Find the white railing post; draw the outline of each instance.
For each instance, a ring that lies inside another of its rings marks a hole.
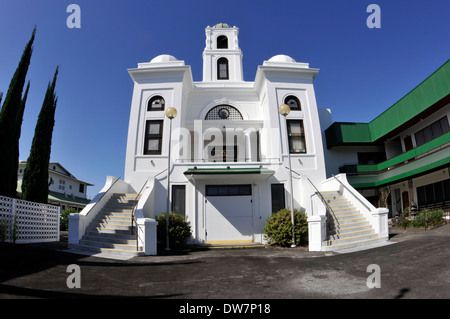
[[[136,221],[138,237],[139,245],[144,247],[144,255],[157,255],[157,228],[158,222],[153,219],[149,218],[138,218]]]
[[[85,225],[85,215],[82,215],[78,213],[74,214],[72,214],[68,215],[68,243],[73,244],[78,244],[84,233]]]
[[[371,212],[372,221],[372,225],[374,228],[375,232],[379,234],[379,237],[388,237],[389,235],[388,220],[388,214],[389,210],[386,208],[378,208],[372,211]]]
[[[309,251],[322,251],[322,243],[326,238],[326,215],[314,215],[307,218],[308,223]]]

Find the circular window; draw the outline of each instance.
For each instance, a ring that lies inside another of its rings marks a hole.
[[[205,117],[205,120],[242,120],[243,118],[240,112],[235,108],[229,105],[225,105],[224,104],[216,106],[209,110]]]
[[[220,117],[222,119],[227,119],[229,117],[230,113],[228,109],[224,108],[223,108],[218,111],[219,118]]]

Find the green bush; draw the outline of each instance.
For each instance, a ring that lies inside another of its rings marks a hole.
[[[405,219],[401,221],[400,226],[403,227],[417,228],[435,226],[440,224],[444,222],[443,216],[444,212],[442,209],[438,209],[434,210],[425,209],[420,212],[414,219],[409,219],[405,218]]]
[[[185,247],[186,244],[191,235],[191,226],[189,222],[182,216],[173,212],[170,212],[169,217],[169,244],[171,249],[179,249]],[[158,223],[157,230],[157,236],[158,244],[162,247],[166,247],[166,212],[160,215],[155,219]]]
[[[290,209],[284,209],[272,214],[267,220],[264,229],[265,238],[268,242],[268,244],[277,246],[288,247],[292,245],[292,225]],[[297,246],[306,244],[307,240],[308,228],[307,217],[303,210],[300,212],[296,209],[294,209],[295,237],[295,241]]]
[[[61,231],[65,231],[68,230],[68,215],[72,214],[73,213],[77,213],[77,210],[74,208],[70,207],[60,214],[60,229]]]

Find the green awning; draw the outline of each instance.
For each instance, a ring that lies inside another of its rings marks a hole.
[[[273,175],[275,171],[265,168],[190,168],[184,172],[184,174],[188,180],[194,183],[197,181],[207,181],[205,182],[214,181],[232,181],[240,182],[244,180],[248,181],[251,180],[264,180],[268,178]]]
[[[184,175],[212,175],[219,174],[223,175],[232,174],[270,174],[271,176],[275,172],[266,168],[199,168],[201,169],[195,168],[185,170]]]

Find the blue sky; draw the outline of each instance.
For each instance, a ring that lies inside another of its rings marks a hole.
[[[108,175],[123,177],[127,134],[133,84],[126,70],[161,54],[171,54],[191,66],[194,81],[201,81],[202,69],[202,54],[205,44],[205,26],[223,22],[240,27],[239,44],[244,56],[244,81],[253,81],[257,67],[274,55],[287,54],[299,62],[309,62],[311,67],[321,69],[315,80],[316,95],[319,108],[331,108],[334,121],[368,122],[405,95],[447,60],[450,54],[450,0],[347,0],[343,1],[323,0],[294,1],[248,0],[207,1],[201,0],[168,1],[136,0],[70,0],[1,0],[0,5],[0,91],[5,94],[24,48],[36,24],[37,32],[28,76],[31,86],[25,112],[20,143],[20,160],[28,157],[35,126],[47,85],[58,64],[60,69],[56,87],[58,101],[53,138],[51,161],[59,162],[78,178],[96,185],[87,189],[91,197],[101,189]],[[81,7],[81,29],[69,29],[66,24],[67,6],[73,2]],[[366,24],[368,4],[379,4],[381,11],[381,29],[369,29]]]

